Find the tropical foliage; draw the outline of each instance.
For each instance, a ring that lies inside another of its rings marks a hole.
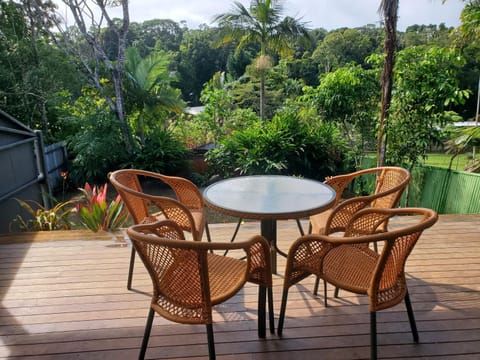
[[[128,212],[124,209],[124,205],[119,195],[108,204],[107,197],[107,183],[100,187],[95,186],[91,187],[89,183],[86,183],[84,188],[79,188],[82,195],[81,199],[76,202],[75,208],[82,223],[85,227],[95,232],[102,230],[116,230],[124,224],[128,216]]]
[[[224,31],[224,35],[222,39],[222,43],[227,43],[235,41],[239,50],[252,43],[259,45],[260,49],[259,55],[255,60],[255,67],[258,72],[260,83],[260,102],[259,113],[262,120],[265,118],[265,74],[271,69],[273,62],[269,52],[274,54],[287,55],[292,53],[295,45],[299,38],[308,38],[308,34],[305,25],[298,20],[288,16],[282,19],[283,6],[280,0],[252,0],[248,10],[239,2],[235,2],[231,12],[218,15],[214,19]]]
[[[475,154],[480,148],[480,127],[471,127],[467,128],[463,128],[457,129],[452,130],[452,134],[447,142],[447,152],[453,154],[451,159],[449,168],[451,168],[453,163],[454,158],[460,154],[473,149],[473,154],[477,157],[473,157],[470,161],[465,170],[473,172],[480,173],[480,157],[477,152],[477,154]]]
[[[73,205],[74,201],[67,201],[58,203],[51,208],[47,208],[34,201],[24,201],[20,199],[16,199],[16,200],[29,216],[26,218],[18,213],[11,223],[12,230],[17,231],[42,231],[69,230],[73,227],[72,217],[74,210]]]
[[[180,91],[171,86],[172,79],[169,69],[169,65],[172,60],[172,55],[161,50],[154,50],[144,58],[141,57],[138,49],[131,47],[126,51],[125,74],[126,78],[125,85],[125,89],[127,105],[130,115],[129,119],[134,132],[142,145],[145,141],[145,132],[149,132],[153,128],[159,125],[163,127],[167,126],[166,121],[169,112],[174,112],[179,113],[183,110],[184,106]]]
[[[478,40],[478,0],[466,1],[459,29],[438,25],[415,24],[402,31],[396,29],[396,16],[400,2],[391,0],[379,1],[384,26],[367,25],[353,29],[307,29],[304,23],[284,14],[284,3],[276,0],[253,0],[248,7],[234,1],[230,12],[215,16],[214,28],[205,25],[192,29],[168,19],[131,23],[129,19],[128,2],[94,2],[102,16],[90,24],[78,22],[67,29],[55,29],[58,17],[51,2],[20,2],[8,0],[0,3],[0,107],[34,129],[42,129],[47,143],[66,139],[70,157],[69,180],[75,188],[86,182],[103,183],[110,170],[128,166],[166,172],[185,172],[188,167],[188,149],[210,143],[222,148],[237,149],[233,144],[242,144],[245,156],[230,157],[230,153],[215,149],[210,157],[211,168],[223,171],[288,172],[320,178],[333,166],[325,156],[313,161],[308,151],[323,151],[330,155],[338,153],[337,141],[327,141],[332,147],[325,150],[310,144],[316,131],[331,131],[345,146],[341,158],[348,159],[347,166],[360,164],[365,152],[380,149],[385,162],[413,166],[431,146],[441,150],[445,134],[442,129],[454,120],[474,118],[477,97],[467,95],[476,93],[480,71],[480,44]],[[65,1],[78,16],[93,9],[77,7],[74,1]],[[120,19],[111,18],[111,6],[121,6]],[[192,115],[188,107],[201,106],[204,110]],[[259,118],[266,120],[276,125],[259,125]],[[292,133],[293,129],[306,137],[303,141]],[[289,156],[291,148],[298,152],[295,156]]]
[[[439,129],[452,122],[452,113],[448,110],[453,105],[463,104],[469,96],[469,92],[465,90],[460,90],[458,82],[453,74],[464,64],[464,59],[453,50],[434,47],[425,48],[419,47],[411,47],[398,52],[396,70],[394,78],[395,86],[390,113],[390,119],[391,123],[387,130],[388,144],[387,152],[389,161],[396,164],[409,164],[412,168],[421,157],[425,156],[431,145],[440,142]]]
[[[224,138],[217,148],[207,153],[207,160],[211,166],[210,171],[223,176],[228,176],[233,173],[244,175],[269,174],[280,174],[300,176],[322,179],[326,176],[343,171],[346,149],[345,145],[335,124],[309,123],[304,121],[294,107],[278,113],[268,124],[258,120],[248,128],[232,132],[230,136]]]

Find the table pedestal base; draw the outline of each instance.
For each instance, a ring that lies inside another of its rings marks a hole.
[[[278,253],[286,258],[287,254],[278,249],[277,242],[277,231],[276,220],[272,219],[261,219],[261,235],[265,237],[269,241],[270,245],[271,256],[272,266],[272,273],[277,275],[277,253]]]

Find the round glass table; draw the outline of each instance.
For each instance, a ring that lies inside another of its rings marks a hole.
[[[276,253],[284,254],[277,248],[276,220],[287,219],[298,219],[322,212],[333,206],[336,194],[332,188],[324,183],[309,179],[277,175],[261,175],[231,178],[219,181],[207,187],[203,192],[204,200],[207,206],[221,213],[240,218],[261,220],[261,233],[271,244],[273,274],[276,273]]]

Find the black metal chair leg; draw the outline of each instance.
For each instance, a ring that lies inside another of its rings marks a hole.
[[[406,306],[409,320],[412,333],[414,341],[417,343],[419,342],[419,337],[416,325],[416,323],[413,310],[410,299],[408,291],[407,291],[404,299],[405,301]]]
[[[271,287],[267,289],[268,301],[269,322],[270,333],[273,334],[275,333],[274,316],[274,311],[273,294],[273,290]]]
[[[324,306],[326,307],[328,306],[327,297],[327,283],[324,279],[323,283],[324,289]],[[320,278],[317,275],[315,283],[313,294],[316,295],[318,294],[318,290]],[[336,298],[338,295],[338,288],[336,288],[335,290]]]
[[[338,298],[339,292],[339,288],[337,287],[335,287],[334,293],[334,297],[337,298]]]
[[[323,281],[324,289],[324,306],[326,307],[328,306],[327,295],[327,283],[324,279]]]
[[[209,358],[210,360],[214,360],[216,359],[215,348],[214,339],[213,328],[213,324],[209,323],[210,324],[206,324],[207,337],[208,343]]]
[[[318,290],[320,278],[317,275],[315,282],[313,292],[314,295],[317,295],[318,294]]]
[[[132,282],[134,265],[135,261],[135,257],[136,251],[133,245],[132,246],[130,260],[128,277],[127,284],[127,289],[130,290],[131,290],[131,286]]]
[[[152,326],[155,313],[155,311],[151,308],[150,308],[144,333],[144,335],[139,356],[139,360],[143,360],[145,356],[146,351],[148,344]]]
[[[267,291],[265,286],[259,286],[258,308],[258,335],[261,339],[266,337],[266,316],[265,312],[266,306],[266,295]]]
[[[209,242],[211,242],[211,238],[210,231],[208,224],[208,222],[206,222],[205,225],[205,230],[208,243]],[[211,248],[210,253],[213,253],[213,251]]]
[[[207,241],[210,242],[211,242],[211,237],[209,227],[207,222],[205,225],[205,230],[207,238]]]
[[[284,319],[286,310],[286,306],[288,295],[288,289],[284,289],[282,295],[282,299],[280,311],[278,324],[277,327],[277,332],[278,336],[282,336]]]
[[[371,360],[376,360],[377,358],[377,340],[376,319],[376,312],[370,312],[370,331],[371,343],[370,347],[371,355]]]

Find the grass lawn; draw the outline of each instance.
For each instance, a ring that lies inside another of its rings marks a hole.
[[[431,166],[444,168],[448,168],[452,157],[452,154],[432,153],[427,155],[427,159],[425,161],[425,166]],[[471,158],[472,154],[470,152],[465,154],[461,154],[454,158],[452,165],[452,170],[457,170],[462,171],[468,162]]]
[[[444,168],[448,169],[452,156],[451,154],[437,153],[428,153],[426,158],[424,162],[420,162],[421,165],[436,167]],[[472,153],[470,151],[469,153],[461,154],[455,157],[452,164],[452,170],[456,170],[463,171],[465,167],[472,157]],[[477,151],[476,158],[480,158],[480,152]],[[375,158],[374,153],[370,157]]]

